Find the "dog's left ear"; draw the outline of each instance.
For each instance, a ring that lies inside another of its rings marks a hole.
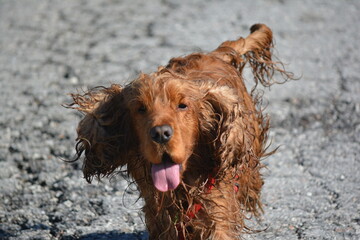
[[[235,90],[226,86],[209,87],[200,106],[200,125],[202,141],[208,146],[212,146],[212,151],[215,155],[211,157],[216,160],[217,178],[221,178],[230,174],[236,181],[240,185],[236,195],[244,205],[246,209],[257,215],[261,206],[259,194],[263,183],[259,170],[263,167],[260,162],[260,158],[266,155],[264,147],[267,137],[268,121],[261,116],[261,112],[253,110],[246,109],[239,100],[239,96],[234,92]]]
[[[248,122],[251,114],[257,114],[252,111],[244,110],[244,106],[239,103],[239,97],[235,91],[235,89],[222,85],[224,86],[213,86],[208,88],[204,97],[201,102],[200,113],[200,124],[201,132],[206,135],[208,140],[214,144],[214,149],[217,154],[216,158],[222,159],[220,164],[225,168],[229,167],[232,165],[240,163],[244,153],[252,149],[255,136],[254,129],[252,129],[253,123]]]
[[[113,84],[110,88],[96,88],[84,94],[72,94],[74,102],[68,107],[76,109],[85,114],[84,118],[80,122],[77,129],[78,137],[76,147],[77,154],[75,160],[79,159],[84,152],[83,174],[87,181],[90,183],[95,175],[98,179],[110,175],[117,168],[126,164],[129,157],[135,148],[135,140],[130,127],[131,121],[129,111],[126,105],[126,96],[125,89],[118,85]]]

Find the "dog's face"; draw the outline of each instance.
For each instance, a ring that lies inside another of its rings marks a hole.
[[[142,155],[152,166],[152,177],[155,187],[160,191],[166,191],[175,189],[180,184],[182,172],[186,169],[186,164],[193,151],[198,135],[198,122],[196,101],[192,95],[192,89],[187,87],[184,81],[165,75],[164,76],[150,75],[142,75],[133,85],[136,92],[128,102],[133,126],[140,144],[139,149]]]

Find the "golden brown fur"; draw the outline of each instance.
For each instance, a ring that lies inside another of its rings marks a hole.
[[[183,57],[171,59],[168,65],[151,74],[142,74],[135,80],[124,87],[115,84],[107,88],[96,88],[83,95],[74,94],[72,107],[86,114],[78,125],[77,160],[84,153],[83,173],[87,181],[91,182],[94,176],[98,178],[109,176],[118,168],[127,165],[127,174],[135,180],[145,204],[143,208],[150,239],[235,239],[248,230],[244,220],[252,216],[258,216],[261,212],[260,192],[263,182],[260,171],[262,167],[260,159],[266,155],[266,142],[269,123],[257,105],[257,98],[247,92],[242,76],[244,65],[249,64],[252,70],[255,81],[269,87],[275,70],[287,78],[291,78],[290,74],[285,71],[280,63],[272,61],[270,50],[272,46],[272,31],[263,24],[257,24],[251,27],[251,33],[248,37],[222,43],[217,49],[209,53],[196,53]],[[151,165],[160,163],[166,154],[173,162],[181,165],[181,183],[176,189],[164,192],[158,191],[154,186],[151,174]],[[154,141],[149,133],[153,126],[169,125],[173,130],[173,134],[168,142],[160,144]]]

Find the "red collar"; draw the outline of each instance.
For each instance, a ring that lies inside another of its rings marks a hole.
[[[186,216],[187,216],[189,220],[194,219],[199,211],[202,209],[203,205],[200,203],[196,203],[187,211]],[[216,183],[216,178],[212,175],[214,174],[209,174],[207,181],[205,185],[205,193],[209,194],[213,188],[214,188]],[[185,240],[185,238],[183,234],[183,230],[181,224],[179,223],[175,225],[178,231],[179,235],[178,239],[181,240]],[[234,190],[236,194],[239,190],[239,185],[237,182],[237,181],[239,178],[238,174],[237,176],[236,174],[234,184]]]

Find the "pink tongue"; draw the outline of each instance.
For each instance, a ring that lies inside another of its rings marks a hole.
[[[179,184],[180,182],[180,165],[175,163],[167,162],[169,161],[165,161],[159,164],[153,164],[151,169],[152,177],[155,186],[159,191],[164,192],[175,189]]]

